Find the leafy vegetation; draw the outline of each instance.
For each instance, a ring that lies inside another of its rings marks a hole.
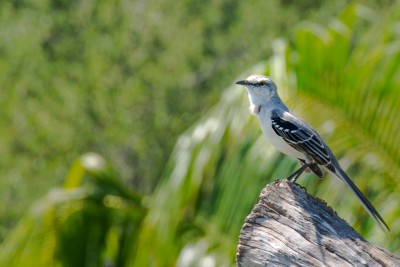
[[[2,172],[0,182],[0,199],[3,204],[0,208],[0,241],[29,205],[51,188],[60,185],[70,163],[81,154],[91,150],[107,157],[125,182],[147,194],[152,192],[162,172],[178,136],[198,119],[218,101],[221,91],[238,72],[271,54],[270,42],[284,32],[289,33],[295,23],[308,17],[323,18],[336,12],[347,1],[341,0],[322,6],[323,1],[286,1],[282,4],[278,1],[245,2],[237,0],[200,1],[119,0],[115,1],[13,0],[0,2],[0,116],[0,168]]]
[[[397,151],[398,137],[395,129],[399,127],[397,104],[400,96],[396,75],[382,77],[382,73],[393,72],[396,56],[372,53],[371,49],[385,52],[388,46],[393,46],[393,39],[383,32],[380,39],[375,33],[375,29],[392,29],[383,25],[376,13],[362,6],[350,5],[339,18],[332,21],[328,26],[305,24],[298,27],[293,43],[293,49],[280,40],[274,44],[276,51],[267,65],[258,67],[240,76],[245,78],[249,73],[266,72],[277,81],[289,105],[314,124],[332,146],[350,175],[378,208],[393,230],[397,228],[399,199],[397,195],[399,187],[395,182],[399,164],[391,151]],[[290,168],[294,169],[297,163],[279,154],[268,145],[260,133],[259,127],[247,111],[248,103],[241,88],[234,87],[226,90],[217,108],[203,118],[196,126],[181,137],[178,143],[164,181],[155,193],[151,208],[141,231],[139,252],[134,259],[135,266],[149,264],[149,259],[158,259],[163,255],[160,262],[155,261],[155,265],[171,265],[177,260],[181,267],[207,262],[211,266],[224,266],[232,264],[240,228],[243,220],[257,199],[259,191],[267,182],[287,175]],[[369,240],[399,254],[399,233],[395,230],[389,235],[382,234],[356,199],[339,181],[330,177],[323,181],[311,177],[300,180],[311,193],[325,200]],[[375,129],[386,129],[391,140],[383,139],[370,129],[371,119]],[[397,21],[397,13],[392,10],[383,15],[391,21]],[[158,240],[157,249],[153,250],[146,246],[152,240]],[[368,95],[367,104],[359,101],[364,95]],[[379,80],[384,80],[391,86],[383,87]],[[385,149],[384,142],[390,142],[389,149]],[[365,65],[358,62],[371,62]],[[381,96],[385,89],[385,97]]]
[[[370,241],[396,253],[400,253],[398,195],[397,175],[400,165],[397,104],[399,100],[398,34],[399,4],[395,3],[388,11],[380,12],[353,4],[327,25],[301,23],[292,28],[290,41],[271,41],[279,29],[286,29],[304,15],[321,16],[307,5],[288,2],[290,9],[271,1],[255,6],[238,1],[195,2],[121,1],[114,2],[46,1],[20,5],[16,2],[1,3],[2,10],[0,35],[9,37],[0,46],[0,81],[7,94],[0,94],[0,112],[4,118],[3,127],[11,130],[2,133],[2,188],[8,188],[0,215],[8,219],[8,228],[21,210],[16,200],[26,194],[25,203],[37,198],[47,188],[60,184],[69,163],[81,153],[92,150],[107,156],[120,174],[110,170],[101,158],[92,154],[79,158],[68,173],[63,189],[52,189],[18,224],[2,243],[0,249],[0,266],[25,266],[31,262],[41,266],[57,265],[92,266],[104,265],[123,266],[229,266],[233,264],[238,235],[244,219],[256,201],[263,186],[272,179],[284,177],[298,166],[296,162],[276,152],[261,135],[257,122],[249,114],[245,91],[237,86],[227,88],[222,94],[214,89],[234,82],[233,74],[251,62],[271,55],[270,59],[236,78],[243,78],[252,73],[267,73],[276,81],[287,103],[320,131],[356,183],[378,209],[393,230],[389,236],[381,234],[357,201],[340,182],[330,177],[322,181],[312,176],[300,179],[309,192],[325,200]],[[147,193],[163,168],[163,174],[154,192],[144,198],[126,185],[129,180]],[[165,168],[164,161],[176,134],[197,119],[201,119],[180,136]],[[215,108],[205,113],[203,108],[221,96]],[[323,17],[333,11],[324,6]],[[268,22],[273,32],[266,31],[264,27]],[[25,183],[27,177],[33,180]]]
[[[52,189],[44,198],[34,205],[30,212],[13,231],[0,251],[0,266],[32,266],[33,261],[35,266],[103,266],[110,264],[117,266],[126,266],[126,260],[136,246],[135,240],[142,220],[146,211],[141,204],[142,199],[138,194],[128,189],[116,177],[115,173],[99,155],[92,153],[81,156],[74,164],[63,188]]]

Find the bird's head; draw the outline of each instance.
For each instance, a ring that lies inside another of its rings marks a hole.
[[[276,85],[272,79],[266,76],[262,75],[252,75],[247,78],[248,79],[237,81],[236,84],[243,85],[245,86],[247,90],[249,95],[252,99],[256,98],[262,100],[266,100],[271,97],[277,96],[277,89]]]

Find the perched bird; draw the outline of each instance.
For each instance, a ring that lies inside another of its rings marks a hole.
[[[264,134],[271,144],[283,153],[299,160],[302,166],[287,178],[294,183],[304,171],[311,171],[321,178],[324,176],[321,168],[328,171],[346,184],[359,200],[365,209],[383,231],[384,227],[389,231],[391,231],[379,213],[343,170],[339,164],[335,156],[331,150],[316,131],[305,121],[290,111],[278,96],[276,84],[268,77],[261,75],[253,75],[244,80],[238,81],[235,83],[246,87],[250,103],[250,110],[258,119]]]

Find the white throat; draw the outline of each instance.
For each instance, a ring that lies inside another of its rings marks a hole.
[[[270,99],[270,97],[269,96],[261,95],[248,89],[248,91],[247,89],[250,106],[249,109],[251,113],[251,114],[256,115],[259,113],[260,109],[261,106],[267,103]]]

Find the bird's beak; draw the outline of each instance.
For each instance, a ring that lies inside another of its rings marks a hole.
[[[241,81],[237,81],[236,84],[241,85],[247,85],[248,84],[247,80],[239,80]]]

